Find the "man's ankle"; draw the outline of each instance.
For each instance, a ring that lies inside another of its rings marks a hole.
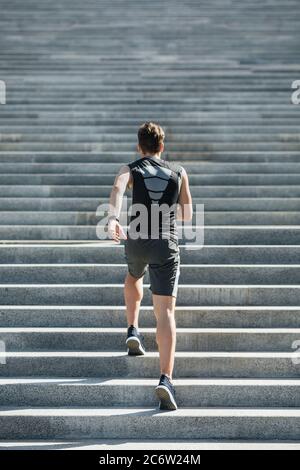
[[[162,372],[161,375],[163,375],[167,376],[171,383],[172,381],[172,376],[167,373]]]

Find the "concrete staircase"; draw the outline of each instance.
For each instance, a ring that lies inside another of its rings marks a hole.
[[[7,104],[0,107],[0,292],[0,340],[6,343],[6,364],[0,364],[0,448],[198,448],[275,448],[298,448],[300,440],[300,363],[291,344],[300,338],[300,160],[299,107],[290,104],[291,82],[299,77],[300,4],[295,0],[189,0],[185,1],[155,0],[151,2],[91,0],[36,1],[6,0],[1,2],[0,79],[7,82]],[[123,303],[122,284],[126,270],[122,247],[96,240],[97,204],[107,201],[114,175],[122,163],[134,159],[137,126],[146,119],[160,122],[167,132],[166,158],[182,162],[189,173],[194,201],[205,204],[205,248],[193,251],[182,248],[182,266],[177,313],[178,338],[175,377],[179,408],[177,412],[159,413],[153,390],[159,376],[154,317],[147,285],[140,324],[149,351],[145,357],[128,358],[124,346],[126,326]]]

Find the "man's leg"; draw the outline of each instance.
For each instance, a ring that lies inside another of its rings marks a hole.
[[[176,297],[172,296],[153,295],[153,305],[157,323],[157,327],[156,340],[157,340],[160,358],[160,364],[161,374],[165,374],[172,380],[176,342],[176,332],[175,311]]]
[[[128,273],[125,280],[125,284],[124,293],[126,308],[127,321],[128,327],[132,325],[138,329],[138,321],[140,305],[143,297],[143,276],[137,279]]]
[[[128,327],[126,344],[129,356],[144,355],[146,351],[143,343],[144,337],[139,333],[138,328],[139,311],[141,302],[143,295],[143,275],[140,277],[135,277],[128,273],[125,280],[125,287],[124,292],[126,307],[127,319]]]

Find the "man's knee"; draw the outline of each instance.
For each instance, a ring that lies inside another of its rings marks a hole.
[[[139,279],[133,276],[129,273],[127,273],[125,281],[125,293],[126,295],[126,291],[130,296],[134,295],[135,300],[137,300],[141,301],[143,297],[143,277],[142,275]]]
[[[166,308],[161,310],[157,313],[156,314],[156,322],[157,326],[156,335],[156,341],[157,343],[160,335],[160,331],[161,329],[170,328],[168,327],[173,328],[175,324],[175,311],[174,309],[170,307],[171,308]],[[165,334],[165,331],[163,331],[163,334]]]
[[[156,309],[156,315],[157,319],[164,318],[168,319],[172,319],[174,317],[175,311],[174,307],[170,306],[166,306],[159,309]]]

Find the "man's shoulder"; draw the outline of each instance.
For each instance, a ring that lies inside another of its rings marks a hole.
[[[123,175],[121,174],[129,173],[130,171],[129,165],[127,164],[123,164],[120,168],[119,166],[119,170],[118,175]]]
[[[176,162],[172,161],[168,161],[164,160],[164,162],[168,168],[176,173],[182,174],[180,173],[182,173],[184,169],[183,169],[182,165],[181,165]]]
[[[127,168],[128,166],[130,170],[134,169],[134,168],[139,166],[141,162],[142,159],[140,158],[138,159],[137,159],[126,164]]]
[[[155,161],[155,164],[159,163],[158,164],[165,167],[178,174],[182,174],[184,170],[182,166],[176,162],[163,159],[162,158],[159,162]],[[139,158],[135,160],[127,164],[126,164],[129,168],[130,170],[134,170],[134,169],[144,165],[145,163],[145,159],[141,158]]]

